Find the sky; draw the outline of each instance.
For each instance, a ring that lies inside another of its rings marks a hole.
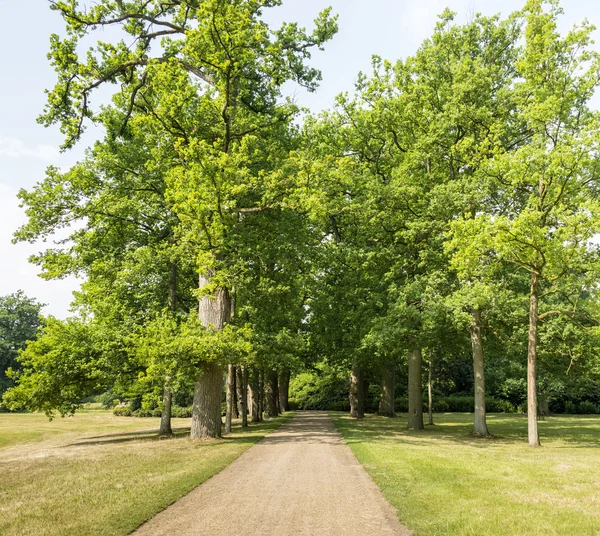
[[[53,243],[12,243],[13,232],[27,220],[16,196],[20,188],[29,189],[43,178],[46,167],[52,165],[66,169],[79,159],[96,134],[92,131],[78,146],[66,153],[60,153],[61,135],[56,127],[45,128],[35,121],[45,106],[45,89],[54,87],[55,75],[46,57],[50,35],[63,32],[62,17],[49,9],[49,0],[0,0],[0,18],[3,28],[0,34],[0,71],[1,75],[0,92],[0,296],[21,290],[45,305],[43,312],[61,318],[68,317],[73,292],[81,282],[74,278],[46,281],[38,276],[39,268],[28,262],[28,258]],[[412,55],[423,40],[431,35],[438,15],[447,7],[458,13],[458,22],[465,22],[478,12],[488,15],[499,13],[505,16],[525,5],[523,0],[284,0],[282,7],[266,10],[265,17],[273,25],[293,21],[310,28],[317,13],[329,6],[339,15],[339,32],[323,51],[313,54],[312,65],[322,70],[323,80],[317,93],[309,94],[293,88],[289,88],[299,104],[316,111],[331,107],[337,94],[351,90],[359,71],[369,72],[373,53],[391,61]],[[600,3],[596,0],[562,0],[564,14],[560,26],[562,32],[586,18],[600,27]],[[25,6],[27,26],[13,22],[23,19]]]

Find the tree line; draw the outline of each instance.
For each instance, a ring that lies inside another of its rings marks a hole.
[[[161,433],[169,433],[173,394],[193,391],[191,438],[220,436],[223,376],[226,369],[226,433],[242,393],[251,392],[251,407],[238,409],[244,419],[276,414],[279,389],[287,393],[290,372],[325,362],[349,371],[350,414],[359,419],[365,414],[365,371],[377,369],[381,378],[381,414],[394,415],[395,367],[407,363],[408,428],[423,428],[423,354],[429,362],[467,351],[473,356],[474,433],[487,436],[484,356],[490,348],[510,367],[526,358],[528,443],[538,445],[538,360],[559,369],[566,360],[588,375],[597,374],[598,320],[597,294],[599,214],[597,163],[599,114],[589,105],[599,81],[599,57],[591,45],[592,26],[585,21],[562,36],[556,26],[562,12],[556,0],[532,0],[508,18],[477,16],[462,26],[448,9],[414,55],[392,63],[374,55],[371,74],[359,74],[354,91],[339,95],[332,109],[311,115],[283,95],[285,83],[316,91],[322,73],[310,66],[311,51],[322,48],[337,32],[337,19],[328,8],[317,16],[312,33],[292,22],[275,29],[265,23],[262,11],[281,5],[281,0],[101,1],[87,9],[67,0],[55,0],[50,6],[64,17],[66,36],[52,35],[49,58],[58,75],[40,122],[62,128],[65,151],[75,145],[90,122],[102,127],[104,136],[67,172],[51,167],[34,189],[19,192],[29,220],[15,233],[15,240],[44,241],[60,228],[70,228],[70,237],[32,258],[48,279],[80,274],[85,279],[74,301],[76,316],[65,321],[47,319],[40,336],[21,353],[15,386],[4,395],[5,405],[69,414],[86,395],[108,388],[161,398]],[[123,40],[98,41],[84,54],[82,48],[103,27],[118,27]],[[93,107],[93,99],[99,88],[115,88],[110,103]]]

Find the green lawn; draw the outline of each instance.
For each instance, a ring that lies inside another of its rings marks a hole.
[[[357,457],[398,512],[399,519],[419,536],[434,535],[512,535],[535,536],[600,535],[600,416],[571,416],[551,417],[540,423],[541,449],[530,448],[527,444],[527,416],[497,414],[489,415],[488,423],[494,439],[475,438],[470,435],[472,414],[445,414],[436,416],[437,424],[422,431],[406,431],[406,416],[390,419],[371,415],[359,422],[339,413],[331,413],[336,425]]]
[[[234,433],[221,440],[195,442],[188,439],[189,419],[173,419],[176,435],[173,439],[157,440],[158,419],[118,418],[107,412],[92,411],[51,422],[42,414],[0,414],[0,535],[123,535],[129,532],[226,466],[266,434],[279,426],[289,415],[242,430],[238,422],[234,427]]]

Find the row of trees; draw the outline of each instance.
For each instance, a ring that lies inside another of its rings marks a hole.
[[[107,134],[67,173],[53,168],[32,191],[19,193],[30,218],[15,237],[34,242],[76,222],[69,240],[35,258],[47,278],[78,274],[87,278],[76,298],[79,317],[65,322],[50,321],[39,339],[22,354],[23,371],[4,401],[11,405],[70,413],[85,394],[111,385],[162,390],[163,431],[167,431],[172,394],[193,387],[192,438],[220,435],[223,367],[228,368],[227,428],[233,411],[234,366],[240,366],[240,384],[254,390],[262,370],[267,400],[276,401],[277,376],[322,360],[349,368],[351,415],[361,419],[365,408],[365,370],[381,370],[381,413],[394,415],[394,370],[398,362],[408,359],[409,428],[422,428],[423,355],[445,357],[470,349],[473,361],[476,433],[486,436],[484,345],[510,364],[527,355],[529,443],[537,446],[537,355],[560,363],[565,357],[590,372],[597,345],[597,249],[593,241],[599,229],[597,164],[598,114],[588,106],[598,82],[600,61],[590,47],[591,26],[586,22],[562,37],[555,27],[561,11],[556,1],[532,0],[508,19],[478,16],[462,27],[448,10],[414,56],[393,64],[374,57],[372,75],[360,75],[353,95],[340,94],[334,108],[317,116],[303,115],[281,91],[287,81],[315,91],[321,73],[308,66],[311,48],[320,48],[337,32],[336,20],[327,9],[317,17],[312,34],[292,23],[273,31],[263,22],[261,10],[281,4],[278,0],[103,1],[86,10],[69,1],[51,2],[66,20],[67,38],[52,37],[51,58],[59,77],[41,122],[61,125],[67,149],[77,142],[89,120],[102,125]],[[119,42],[100,42],[83,57],[79,42],[103,26],[118,26],[127,37]],[[96,89],[111,82],[121,85],[109,104],[94,110],[91,97]]]

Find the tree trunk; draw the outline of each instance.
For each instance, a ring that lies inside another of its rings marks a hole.
[[[487,426],[486,419],[485,384],[484,359],[481,320],[481,311],[477,309],[472,310],[473,321],[470,328],[471,336],[474,377],[474,433],[483,436],[490,436]]]
[[[259,374],[257,370],[253,368],[251,380],[249,384],[249,388],[251,401],[250,400],[251,418],[251,422],[256,423],[260,422],[259,413],[260,409],[259,398],[260,400],[259,385]]]
[[[242,427],[248,427],[248,412],[247,403],[248,399],[247,395],[248,391],[248,371],[247,366],[244,366],[242,371],[241,378],[242,387],[241,400]]]
[[[206,363],[201,367],[200,376],[195,385],[194,392],[194,399],[192,409],[192,420],[190,436],[193,439],[200,439],[220,437],[221,433],[221,397],[223,373],[220,365],[213,363]],[[199,319],[205,328],[220,330],[229,321],[231,309],[230,297],[227,289],[221,287],[215,291],[214,296],[203,296],[199,301]],[[209,285],[214,272],[210,269],[207,274],[199,275],[199,288],[202,289]]]
[[[538,297],[539,275],[534,272],[531,277],[530,300],[529,326],[528,349],[527,387],[528,395],[527,414],[528,412],[528,435],[529,445],[535,447],[539,446],[540,442],[538,433],[537,410],[537,392],[536,377],[538,310]]]
[[[201,375],[195,384],[192,411],[192,418],[190,436],[193,439],[204,439],[221,437],[221,403],[223,374],[222,367],[214,363],[207,363],[202,366]]]
[[[269,370],[267,376],[265,384],[265,416],[270,418],[278,416],[277,409],[277,373],[273,370]]]
[[[261,369],[259,378],[258,397],[258,410],[259,422],[263,422],[264,404],[264,371]]]
[[[237,397],[237,367],[233,366],[232,383],[232,399],[231,416],[233,420],[239,418],[238,404]]]
[[[430,350],[429,355],[428,378],[428,425],[434,425],[433,414],[433,374],[434,358],[434,354],[432,350]]]
[[[390,417],[395,417],[394,403],[395,401],[394,393],[395,395],[395,372],[393,363],[387,363],[382,371],[381,384],[381,396],[378,414],[385,416]]]
[[[225,426],[224,433],[231,433],[232,429],[232,425],[233,411],[235,404],[234,396],[235,394],[235,385],[234,387],[235,374],[236,374],[234,366],[230,364],[227,368],[226,391],[226,411]]]
[[[362,389],[360,395],[360,403],[362,408],[363,416],[368,410],[368,399],[369,387],[370,383],[368,379],[365,378],[364,368],[362,371],[363,380],[362,385]]]
[[[280,373],[279,378],[279,383],[278,387],[279,393],[279,400],[280,410],[283,412],[289,411],[289,390],[290,374],[290,370],[286,368]]]
[[[350,400],[350,416],[357,419],[364,419],[363,390],[362,370],[354,359],[352,366],[350,378],[350,392],[349,396]]]
[[[163,391],[163,405],[159,430],[159,436],[167,436],[172,435],[171,416],[172,418],[172,392],[166,386]],[[170,273],[168,293],[169,305],[170,311],[174,314],[177,308],[177,264],[174,262],[170,262]]]
[[[238,366],[236,369],[236,399],[237,405],[236,404],[237,415],[236,419],[243,416],[243,411],[244,388],[244,383],[242,367]]]
[[[161,419],[160,423],[159,432],[159,436],[167,436],[172,435],[171,419],[172,399],[172,394],[170,390],[165,387],[163,391],[163,399]]]
[[[408,402],[409,410],[407,427],[410,429],[424,429],[423,418],[422,383],[422,358],[421,349],[412,337],[409,340],[408,363]]]

